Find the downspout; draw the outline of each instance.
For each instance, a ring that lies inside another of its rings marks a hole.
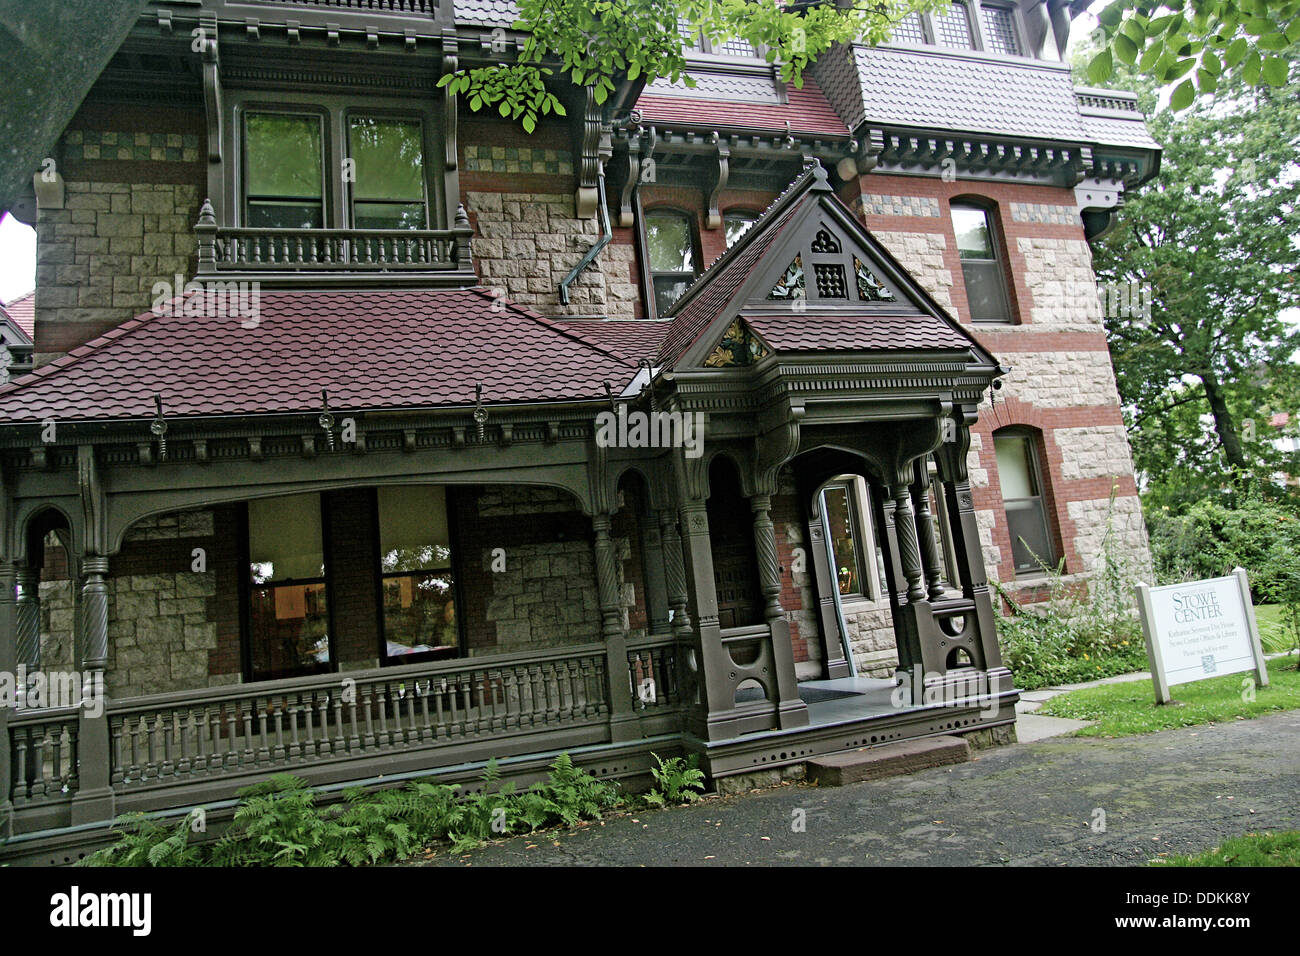
[[[613,234],[606,200],[604,167],[602,163],[598,175],[598,209],[602,234],[582,258],[560,283],[558,289],[560,302],[566,305],[570,302],[569,287],[577,278],[597,257],[603,248],[612,240]]]
[[[838,565],[832,544],[831,532],[827,515],[825,496],[825,487],[818,495],[819,519],[822,527],[824,543],[831,572],[831,588],[842,644],[852,679],[857,677],[856,667],[849,638],[840,595]]]

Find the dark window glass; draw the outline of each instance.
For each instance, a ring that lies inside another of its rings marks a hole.
[[[456,615],[452,552],[445,488],[437,486],[379,488],[378,499],[385,658],[411,660],[455,655],[461,647]]]
[[[353,117],[349,126],[349,150],[355,164],[355,181],[352,186],[353,220],[355,227],[371,229],[421,229],[427,226],[423,164],[422,130],[419,121]]]
[[[664,211],[648,213],[645,219],[647,245],[658,314],[665,314],[693,281],[696,274],[693,238],[690,220],[682,214]]]
[[[981,10],[985,51],[1017,56],[1021,53],[1015,29],[1014,15],[1011,8],[987,5],[982,5]]]
[[[321,228],[323,224],[322,136],[320,118],[315,116],[272,113],[249,113],[245,119],[247,221],[253,227],[294,228]]]
[[[826,487],[824,495],[829,536],[835,560],[834,571],[841,595],[867,595],[863,563],[858,518],[850,484],[839,484]]]
[[[996,460],[1016,573],[1031,573],[1056,566],[1057,560],[1049,532],[1041,488],[1041,477],[1031,440],[1026,434],[994,435]]]
[[[328,607],[319,494],[307,494],[251,501],[248,505],[249,571],[250,576],[249,653],[253,680],[264,680],[327,671],[331,663]]]
[[[945,10],[931,14],[936,34],[936,41],[939,45],[961,49],[973,49],[972,34],[967,9],[965,3],[953,3]]]
[[[755,214],[741,213],[732,213],[724,216],[724,226],[727,248],[730,248],[743,237],[754,224],[758,218]]]
[[[955,204],[950,208],[972,321],[1012,321],[1001,262],[998,257],[994,233],[987,211],[980,207]]]

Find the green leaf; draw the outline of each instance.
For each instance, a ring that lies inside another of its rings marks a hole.
[[[1285,31],[1285,36],[1290,43],[1300,43],[1300,16],[1292,20]]]
[[[1289,74],[1289,67],[1286,59],[1279,56],[1270,56],[1264,61],[1261,72],[1263,80],[1268,84],[1275,87],[1284,86],[1287,82]]]
[[[1167,73],[1166,80],[1178,79],[1188,73],[1196,64],[1196,58],[1187,58],[1178,61]]]
[[[1224,62],[1225,66],[1231,69],[1236,67],[1243,59],[1248,51],[1248,41],[1243,37],[1238,37],[1229,46],[1225,52],[1224,57]]]
[[[536,120],[532,114],[525,114],[522,120],[523,129],[529,134],[533,133],[536,127]]]
[[[1137,46],[1128,36],[1122,35],[1117,35],[1114,40],[1112,45],[1116,56],[1125,63],[1131,65],[1135,64],[1137,58],[1138,50]]]
[[[1175,88],[1170,103],[1171,108],[1175,111],[1181,111],[1191,105],[1195,98],[1195,88],[1191,80],[1185,80]]]
[[[1087,75],[1090,82],[1100,85],[1108,81],[1114,73],[1113,59],[1110,50],[1103,50],[1092,59],[1087,68]]]
[[[1261,36],[1257,42],[1257,46],[1262,49],[1272,51],[1279,51],[1286,50],[1290,44],[1285,35],[1281,33],[1272,33]]]
[[[1215,92],[1218,80],[1216,76],[1208,71],[1203,69],[1197,69],[1197,84],[1201,93],[1206,94]]]
[[[1250,86],[1254,86],[1258,84],[1260,79],[1262,62],[1260,52],[1252,50],[1246,58],[1242,66],[1242,78],[1245,83]]]
[[[1165,46],[1163,41],[1158,41],[1145,49],[1138,61],[1138,69],[1143,72],[1150,72],[1155,64],[1165,52]]]
[[[1253,36],[1261,36],[1276,31],[1276,28],[1272,21],[1266,18],[1258,17],[1247,19],[1243,27],[1244,32]]]

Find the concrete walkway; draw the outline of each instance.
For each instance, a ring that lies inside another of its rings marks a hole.
[[[927,770],[908,776],[823,789],[799,783],[732,797],[713,797],[691,807],[624,815],[571,831],[555,831],[507,840],[460,856],[441,851],[422,865],[463,866],[531,865],[706,866],[853,865],[1142,865],[1161,854],[1199,852],[1246,831],[1300,829],[1300,710],[1218,725],[1205,725],[1118,739],[1065,738],[981,751],[970,763]]]
[[[1016,730],[1019,742],[1025,743],[1068,734],[1093,722],[1045,716],[1036,713],[1042,704],[1053,697],[1075,690],[1110,684],[1150,679],[1150,672],[1137,672],[1086,682],[1048,687],[1022,693],[1016,708],[1018,716]]]

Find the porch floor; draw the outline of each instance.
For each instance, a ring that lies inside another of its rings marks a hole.
[[[816,726],[898,712],[898,708],[890,700],[896,685],[892,679],[850,678],[804,681],[799,684],[800,696],[807,702],[810,725]]]

